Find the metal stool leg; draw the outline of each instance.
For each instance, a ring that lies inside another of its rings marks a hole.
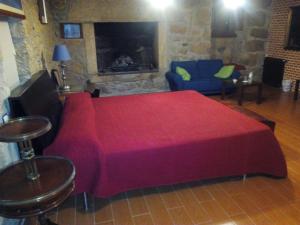
[[[244,174],[243,177],[243,182],[244,184],[247,178],[247,174]]]
[[[83,196],[84,200],[83,198],[84,202],[83,200],[84,206],[84,210],[87,212],[89,210],[88,201],[88,197],[86,191],[85,193],[84,191]]]
[[[263,85],[261,84],[258,85],[257,99],[256,103],[259,104],[263,103],[262,102],[262,99]]]
[[[238,92],[239,92],[239,96],[238,103],[241,107],[243,103],[244,93],[244,87],[242,86],[240,86]]]

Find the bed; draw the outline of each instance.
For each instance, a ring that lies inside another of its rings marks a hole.
[[[36,147],[44,148],[43,154],[62,156],[72,160],[76,168],[76,181],[75,193],[89,193],[98,197],[109,197],[128,190],[194,181],[214,178],[258,174],[268,175],[276,177],[287,177],[287,171],[285,159],[280,147],[273,133],[269,127],[200,94],[193,91],[171,92],[125,96],[93,98],[87,93],[81,93],[70,95],[66,100],[63,110],[58,99],[57,93],[47,72],[43,71],[36,75],[29,81],[15,90],[9,100],[14,116],[33,115],[45,115],[55,123],[55,130],[41,138]]]
[[[129,190],[155,186],[187,182],[189,181],[247,174],[264,174],[284,178],[287,174],[285,159],[278,143],[272,132],[268,127],[194,91],[175,92],[134,95],[129,96],[105,97],[93,99],[87,93],[74,94],[67,99],[64,110],[60,129],[54,143],[45,150],[45,154],[65,156],[75,163],[77,173],[76,182],[76,193],[87,192],[99,197],[107,197]]]

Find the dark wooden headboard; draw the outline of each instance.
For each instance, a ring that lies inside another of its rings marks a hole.
[[[63,107],[59,99],[56,85],[50,77],[47,71],[40,71],[32,76],[30,80],[29,80],[12,91],[11,95],[8,100],[10,105],[11,115],[13,118],[17,117],[26,116],[39,115],[47,117],[51,121],[52,125],[52,129],[48,133],[37,139],[33,140],[33,146],[37,154],[42,154],[42,150],[53,142],[59,128],[60,117],[62,112]]]

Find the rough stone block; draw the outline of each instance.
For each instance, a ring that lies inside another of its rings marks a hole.
[[[179,24],[181,25],[177,24],[172,24],[170,27],[170,32],[173,33],[178,34],[182,34],[186,33],[187,29],[187,27],[183,25]]]
[[[272,0],[251,0],[251,2],[254,7],[264,9],[270,7],[272,3]]]
[[[266,39],[268,36],[268,31],[267,29],[255,28],[251,30],[250,34],[252,37]]]
[[[257,54],[249,54],[247,55],[248,61],[249,62],[245,65],[250,66],[256,66],[257,64]]]
[[[208,8],[202,8],[199,10],[197,10],[193,19],[195,24],[199,26],[200,25],[206,25],[211,24],[211,10]]]
[[[247,51],[251,52],[264,51],[265,47],[265,42],[260,40],[254,40],[250,41],[246,43],[246,47]]]
[[[188,50],[187,48],[180,48],[178,51],[179,54],[183,54],[183,55],[187,54]]]
[[[207,53],[210,48],[210,43],[195,43],[193,44],[192,44],[191,48],[191,52],[197,54],[201,54],[199,55]]]
[[[247,18],[247,22],[248,26],[257,26],[261,27],[265,26],[267,18],[265,13],[261,11],[259,11],[254,13],[248,14]]]

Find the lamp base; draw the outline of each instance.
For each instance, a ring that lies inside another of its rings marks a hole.
[[[70,91],[70,86],[68,85],[63,85],[65,86],[60,86],[59,89],[61,91]]]

